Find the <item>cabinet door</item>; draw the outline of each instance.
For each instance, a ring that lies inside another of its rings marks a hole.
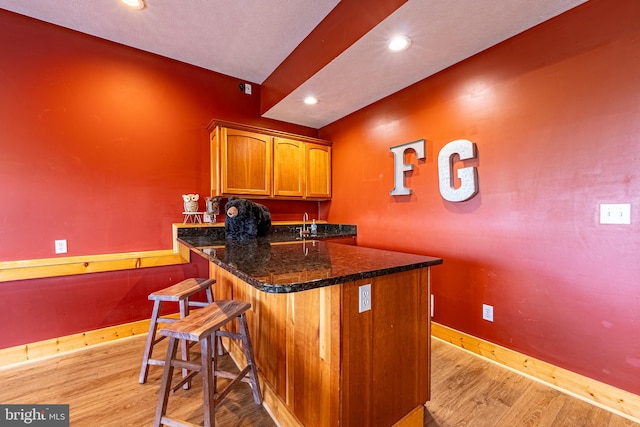
[[[331,198],[331,147],[319,144],[307,143],[306,146],[306,196],[312,198]]]
[[[221,134],[221,181],[223,194],[241,194],[267,196],[271,195],[272,167],[272,137],[264,134],[226,128],[220,128]]]
[[[303,142],[284,138],[276,137],[274,140],[274,196],[282,196],[301,197],[305,196],[305,145]]]

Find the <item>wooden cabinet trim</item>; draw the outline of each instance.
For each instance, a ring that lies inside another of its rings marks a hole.
[[[330,141],[312,137],[280,131],[272,129],[253,126],[217,120],[213,120],[206,126],[209,133],[213,132],[216,128],[228,128],[250,132],[265,134],[271,136],[297,140],[304,142],[309,142],[324,145],[331,146],[332,142]]]

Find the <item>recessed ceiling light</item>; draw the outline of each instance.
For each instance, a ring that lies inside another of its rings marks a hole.
[[[313,105],[318,103],[318,99],[312,96],[309,96],[304,99],[304,103],[308,105]]]
[[[142,9],[146,6],[145,5],[143,0],[121,0],[124,4],[131,8],[136,9]]]
[[[411,39],[408,37],[403,35],[401,36],[396,36],[392,38],[388,45],[389,50],[394,52],[398,52],[406,50],[411,44]]]

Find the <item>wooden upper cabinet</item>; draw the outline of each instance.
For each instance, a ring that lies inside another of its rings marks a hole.
[[[276,137],[274,140],[274,196],[284,196],[303,197],[306,195],[305,190],[305,143],[301,141],[286,138]]]
[[[221,186],[223,196],[236,194],[266,196],[271,195],[272,168],[272,137],[268,135],[229,128],[220,128]]]
[[[232,123],[213,121],[208,128],[210,133],[211,175],[211,194],[221,196],[242,195],[260,198],[305,199],[323,200],[331,198],[331,142],[304,136]]]
[[[313,198],[331,198],[331,147],[326,145],[307,143],[305,148],[306,166],[306,197]]]

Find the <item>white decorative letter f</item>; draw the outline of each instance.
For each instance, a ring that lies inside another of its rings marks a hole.
[[[389,193],[392,195],[411,195],[411,189],[405,187],[404,180],[405,172],[413,170],[413,165],[404,163],[404,155],[406,150],[410,149],[414,150],[418,159],[425,159],[425,140],[421,139],[416,141],[389,148],[394,155],[394,189]]]

